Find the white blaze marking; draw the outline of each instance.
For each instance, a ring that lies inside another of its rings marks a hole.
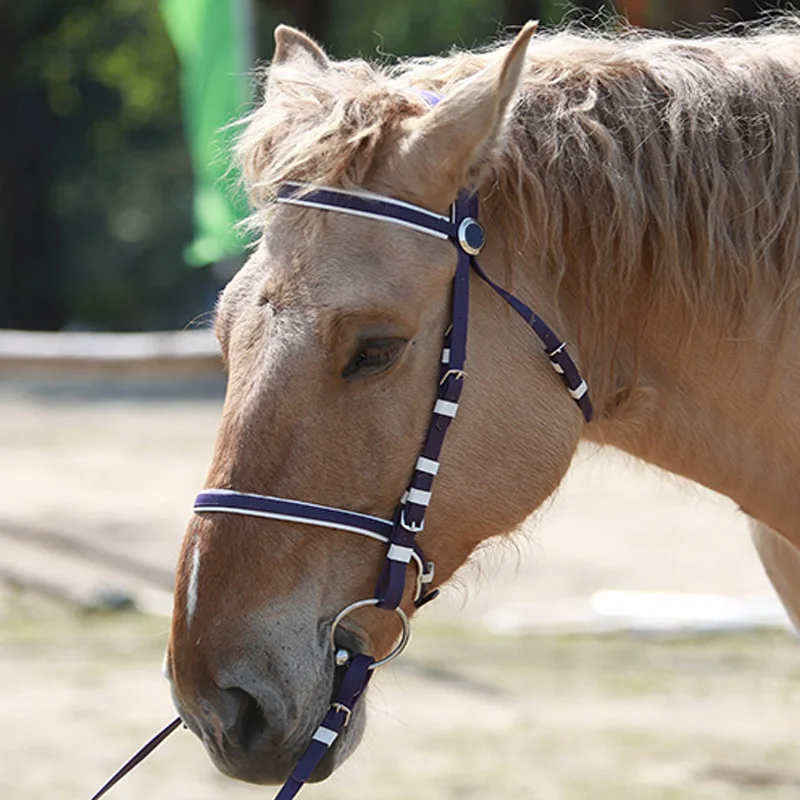
[[[193,542],[192,566],[187,593],[187,628],[191,627],[197,603],[197,597],[199,577],[200,561],[200,545],[198,537],[195,535]]]

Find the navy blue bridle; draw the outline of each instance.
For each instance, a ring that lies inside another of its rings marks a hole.
[[[331,638],[338,623],[350,612],[367,604],[398,613],[403,624],[403,635],[398,646],[380,662],[365,654],[335,653],[337,667],[348,666],[341,687],[304,755],[275,800],[287,800],[294,797],[347,723],[357,699],[365,689],[374,668],[397,656],[408,640],[408,620],[400,605],[404,594],[408,564],[413,560],[418,570],[414,601],[417,608],[435,597],[439,590],[430,590],[434,575],[433,563],[426,560],[415,537],[423,528],[446,433],[457,412],[465,373],[469,302],[469,278],[473,270],[527,322],[544,346],[547,357],[588,422],[593,415],[586,382],[581,377],[563,342],[526,304],[491,280],[475,259],[485,243],[485,233],[478,221],[478,197],[460,192],[448,217],[398,200],[365,192],[315,187],[298,183],[286,183],[278,190],[277,203],[349,214],[393,223],[452,242],[458,254],[452,289],[452,320],[444,338],[437,395],[427,436],[408,486],[390,521],[353,511],[280,498],[211,489],[199,493],[194,506],[195,513],[223,512],[255,516],[352,531],[386,543],[386,555],[373,598],[350,604],[332,623]]]
[[[229,513],[266,518],[354,532],[386,544],[386,556],[373,597],[354,602],[339,613],[331,624],[332,656],[337,669],[345,669],[340,686],[324,718],[291,775],[274,800],[293,799],[346,726],[357,701],[365,689],[375,668],[392,660],[404,649],[409,637],[409,620],[400,605],[405,593],[408,563],[415,562],[417,576],[413,602],[418,608],[439,594],[431,587],[434,577],[434,563],[427,561],[415,538],[423,529],[446,432],[457,413],[465,372],[468,323],[470,274],[472,270],[523,318],[544,345],[545,354],[588,423],[593,415],[587,385],[567,351],[565,344],[531,308],[489,278],[475,259],[485,243],[485,233],[478,221],[478,198],[461,191],[447,216],[382,195],[288,182],[278,189],[277,203],[341,213],[390,222],[452,242],[458,252],[451,299],[451,323],[444,337],[437,395],[423,449],[414,466],[413,474],[391,520],[348,510],[282,498],[215,489],[200,492],[193,507],[196,514]],[[403,626],[400,641],[386,657],[377,661],[369,655],[336,650],[333,633],[343,618],[356,609],[372,606],[397,613]],[[91,799],[96,800],[181,724],[178,718],[146,745]]]

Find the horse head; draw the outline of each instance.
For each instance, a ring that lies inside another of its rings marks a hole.
[[[444,97],[431,109],[418,89],[361,62],[334,62],[304,34],[281,26],[262,103],[248,120],[238,149],[256,210],[257,247],[219,299],[215,323],[229,384],[206,487],[285,497],[390,518],[408,483],[431,417],[444,336],[450,320],[451,287],[456,261],[452,244],[382,220],[272,202],[278,186],[293,181],[376,193],[445,215],[460,189],[488,191],[493,166],[500,157],[533,26],[527,26],[509,46],[488,55],[453,87],[433,87]],[[332,621],[345,606],[372,594],[386,549],[361,537],[283,520],[199,513],[190,519],[179,562],[167,671],[182,719],[201,737],[218,768],[236,778],[265,783],[283,780],[294,766],[331,701],[337,679],[330,636]],[[531,351],[530,333],[486,285],[473,281],[469,352],[461,408],[443,451],[434,497],[419,542],[436,566],[435,584],[445,582],[483,539],[512,530],[551,494],[566,470],[583,427],[581,416],[543,356]],[[364,607],[349,615],[336,632],[336,644],[378,658],[387,655],[401,631],[399,617]],[[354,749],[365,725],[362,705],[312,776],[321,780]],[[513,255],[489,222],[482,262],[487,272],[502,276]],[[528,293],[553,294],[543,278],[528,274],[519,284]],[[410,616],[415,608],[409,586],[400,607]]]

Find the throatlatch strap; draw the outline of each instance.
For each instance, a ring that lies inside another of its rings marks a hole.
[[[486,283],[518,313],[530,326],[542,342],[547,356],[556,372],[560,374],[569,394],[579,406],[586,422],[590,422],[593,415],[593,409],[588,392],[588,386],[581,376],[574,362],[566,350],[566,343],[559,339],[549,326],[525,303],[489,278],[474,257],[471,264],[478,276]]]

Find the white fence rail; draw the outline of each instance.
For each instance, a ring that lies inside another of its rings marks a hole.
[[[212,331],[205,329],[195,330],[135,333],[40,332],[0,330],[0,371],[20,373],[52,373],[157,372],[179,375],[221,371],[219,351]]]

